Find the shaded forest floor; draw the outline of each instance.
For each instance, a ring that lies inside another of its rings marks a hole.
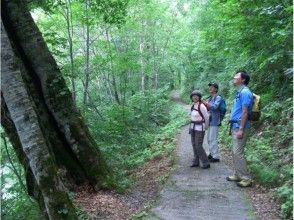
[[[112,191],[107,191],[103,190],[95,192],[89,187],[85,186],[77,188],[76,193],[76,204],[87,214],[89,219],[105,219],[122,220],[129,219],[136,216],[135,219],[140,219],[140,216],[144,217],[147,212],[139,213],[150,208],[155,202],[164,183],[173,167],[173,158],[163,156],[161,157],[157,157],[147,162],[143,165],[132,171],[131,177],[135,182],[134,186],[126,192],[122,194]],[[255,216],[259,219],[270,219],[272,220],[281,219],[280,215],[279,205],[277,201],[273,199],[272,192],[265,188],[254,183],[254,186],[250,188],[240,189],[246,193],[251,201]],[[226,149],[221,149],[222,155],[222,161],[231,168],[231,153]],[[173,100],[180,103],[177,92],[173,94]]]
[[[137,214],[145,209],[155,202],[161,186],[166,176],[172,168],[172,164],[170,160],[165,157],[156,157],[133,171],[131,176],[135,181],[135,185],[125,193],[121,194],[114,191],[106,190],[102,190],[95,193],[92,188],[93,187],[83,186],[76,189],[76,202],[79,207],[86,212],[90,219],[103,219],[124,220],[128,219],[133,215]]]
[[[107,191],[103,190],[95,192],[89,187],[85,186],[77,188],[76,198],[76,202],[81,209],[85,211],[90,219],[103,219],[126,220],[148,208],[155,202],[162,186],[162,181],[166,179],[172,168],[172,164],[170,160],[164,157],[157,157],[134,170],[132,176],[136,181],[136,185],[123,194],[118,193],[114,191]],[[243,189],[249,196],[254,210],[255,216],[261,219],[270,219],[272,220],[281,219],[279,208],[279,204],[274,200],[271,192],[261,186],[255,184],[254,187]],[[222,159],[227,165],[231,166],[231,156],[229,151],[223,149],[222,154]]]

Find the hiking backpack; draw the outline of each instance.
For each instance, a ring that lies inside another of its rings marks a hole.
[[[226,105],[225,99],[221,96],[219,97],[221,97],[221,101],[219,107],[220,113],[220,117],[221,123],[224,118],[227,110]]]
[[[191,107],[191,112],[194,110],[198,111],[202,119],[202,122],[205,122],[205,119],[200,109],[201,104],[203,104],[207,109],[207,105],[206,105],[202,102],[200,101],[198,105],[198,109],[195,109],[194,106],[194,102]]]
[[[220,121],[222,122],[225,116],[227,109],[225,99],[220,95],[216,95],[220,97],[221,97],[220,106],[219,104],[220,116]],[[211,97],[211,95],[209,99],[213,98]]]
[[[257,121],[259,120],[261,115],[260,106],[260,96],[254,93],[252,93],[253,95],[253,100],[252,113],[251,111],[249,119],[252,121]]]

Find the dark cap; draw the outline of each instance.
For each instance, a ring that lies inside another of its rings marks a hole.
[[[201,99],[202,97],[202,95],[200,91],[196,90],[195,89],[192,93],[191,91],[190,97],[192,100],[192,96],[196,95],[197,96]]]
[[[219,88],[217,83],[211,82],[207,85],[210,86],[212,86],[217,89]]]

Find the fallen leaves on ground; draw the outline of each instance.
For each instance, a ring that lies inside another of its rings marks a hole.
[[[142,166],[134,170],[131,175],[136,181],[135,186],[122,195],[114,191],[108,190],[102,190],[95,192],[91,186],[87,185],[80,186],[75,189],[76,193],[75,200],[78,207],[85,211],[90,219],[104,219],[123,220],[127,219],[131,216],[138,213],[155,200],[160,188],[160,177],[170,169],[171,165],[170,160],[165,157],[157,157],[147,162]]]

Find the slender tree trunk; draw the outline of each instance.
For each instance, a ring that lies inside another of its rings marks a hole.
[[[146,32],[146,23],[143,19],[141,22],[141,28],[142,28],[140,33],[139,46],[140,58],[141,76],[141,90],[144,94],[147,87],[148,81],[148,77],[145,72],[145,61],[144,57],[146,38],[145,34]]]
[[[118,93],[117,85],[115,76],[113,66],[113,57],[111,49],[111,44],[108,31],[106,27],[106,36],[108,44],[109,55],[110,61],[111,77],[112,85],[114,93],[114,97],[117,103],[120,104],[120,101]]]
[[[158,86],[158,71],[160,59],[159,61],[158,56],[158,49],[156,47],[156,43],[155,34],[153,31],[152,42],[152,47],[153,63],[153,69],[154,75],[153,84],[154,90],[157,90]]]
[[[154,72],[153,83],[154,89],[157,90],[158,88],[159,81],[159,77],[161,66],[164,61],[166,52],[166,50],[171,39],[172,34],[174,27],[175,20],[174,18],[170,29],[167,33],[166,37],[165,42],[162,42],[158,43],[161,47],[158,46],[156,47],[157,42],[156,41],[155,33],[153,32],[152,40],[153,58],[154,62],[153,63],[153,68]],[[154,28],[156,26],[156,22],[154,22],[153,24]],[[163,27],[161,26],[159,27],[156,28],[162,29]]]
[[[89,105],[92,106],[95,111],[99,116],[101,119],[101,120],[105,121],[104,117],[102,115],[93,101],[91,97],[91,96],[87,90],[87,94],[88,100],[87,104],[91,104]],[[82,80],[82,82],[85,87],[85,84]]]
[[[73,33],[72,17],[71,6],[71,0],[68,0],[66,4],[66,9],[65,7],[66,12],[65,13],[65,17],[67,25],[68,40],[69,46],[70,63],[71,71],[70,77],[72,86],[72,96],[75,103],[76,101],[76,95],[75,76],[74,62],[73,47],[73,39],[72,41]]]
[[[85,5],[86,3],[86,62],[85,79],[84,86],[83,103],[86,104],[87,102],[88,93],[89,81],[89,74],[90,76],[89,67],[89,57],[90,55],[89,50],[90,44],[89,46],[90,34],[90,28],[88,10],[88,4],[89,4],[88,0],[86,0]]]
[[[145,79],[146,77],[144,71],[144,61],[143,54],[144,48],[144,44],[141,40],[140,47],[140,56],[141,72],[141,90],[144,94],[145,90]]]
[[[109,73],[103,74],[105,76],[103,77],[105,82],[107,82],[105,85],[107,93],[108,93],[109,97],[111,97],[111,100],[115,101],[114,95],[111,88],[112,87],[111,82],[110,75],[112,75],[108,72]]]
[[[111,88],[110,88],[111,86],[109,82],[109,75],[108,73],[106,77],[106,74],[102,71],[101,71],[99,67],[94,69],[100,74],[95,74],[96,76],[96,80],[93,82],[97,85],[98,91],[101,91],[107,94],[110,99],[107,100],[109,103],[112,102],[112,98],[114,97],[112,94]],[[93,50],[93,55],[96,56],[97,56],[97,54],[95,50]],[[96,94],[98,95],[100,100],[101,100],[100,94]]]
[[[8,36],[7,43],[2,39],[2,61],[1,65],[2,79],[1,83],[5,106],[1,105],[1,110],[8,116],[0,121],[6,132],[12,132],[8,135],[15,148],[19,150],[19,159],[24,161],[24,165],[30,168],[32,175],[27,171],[27,182],[29,194],[38,197],[41,210],[43,202],[46,217],[53,219],[59,219],[64,218],[75,219],[72,206],[65,193],[64,187],[60,180],[77,183],[89,182],[96,188],[106,187],[112,181],[112,177],[101,154],[97,145],[88,130],[81,115],[76,108],[70,92],[59,70],[27,8],[21,0],[2,0],[1,5],[1,17]],[[13,45],[14,56],[18,59],[17,63],[11,61],[13,56],[8,48],[9,42]],[[17,136],[19,141],[12,140],[13,136]]]
[[[26,191],[26,187],[23,181],[22,180],[21,176],[21,172],[19,172],[19,171],[16,167],[10,155],[8,148],[7,139],[6,141],[6,137],[2,132],[1,134],[1,138],[3,142],[4,147],[9,163],[12,166],[10,167],[9,167],[14,174],[16,176],[19,183],[23,191]]]

